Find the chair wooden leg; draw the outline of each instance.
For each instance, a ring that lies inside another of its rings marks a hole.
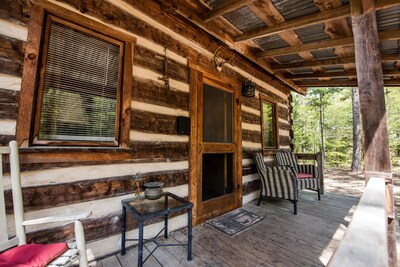
[[[319,187],[317,191],[318,195],[318,200],[320,201],[321,200],[320,193],[320,189]]]
[[[297,200],[295,200],[293,201],[294,205],[294,214],[297,215]]]

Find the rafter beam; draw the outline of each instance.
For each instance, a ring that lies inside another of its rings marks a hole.
[[[314,42],[310,43],[300,46],[280,48],[271,50],[265,51],[259,54],[259,58],[268,57],[278,56],[282,55],[293,54],[305,51],[313,51],[326,49],[330,48],[334,48],[339,46],[354,45],[354,41],[353,37],[347,37],[345,38],[337,39]],[[379,40],[396,40],[400,39],[400,30],[390,30],[388,31],[384,31],[379,33]]]
[[[356,71],[354,70],[355,71],[351,71],[331,72],[311,73],[303,74],[292,74],[288,73],[284,75],[285,78],[290,79],[302,79],[323,78],[329,78],[350,77],[356,77],[357,75]],[[383,70],[383,75],[385,76],[400,75],[400,70]]]
[[[396,0],[377,0],[379,1],[375,1],[375,9],[376,11],[379,10],[391,8],[398,6],[400,6],[400,1]]]
[[[327,81],[300,81],[295,83],[297,86],[302,87],[355,87],[359,86],[357,80],[329,80]],[[387,86],[400,86],[400,79],[397,79],[393,80],[384,80],[384,85]]]
[[[309,61],[305,62],[301,62],[282,64],[271,64],[272,69],[274,70],[278,70],[291,69],[308,67],[323,66],[340,65],[344,64],[355,63],[355,58],[353,57],[347,57],[345,58],[336,58],[323,60]],[[392,61],[396,61],[400,60],[400,54],[386,54],[381,56],[381,61],[383,62]]]
[[[351,63],[355,63],[355,58],[353,57],[347,57],[345,58],[335,58],[331,59],[319,60],[303,62],[299,62],[283,64],[271,64],[271,67],[275,70],[293,69],[297,68],[310,67],[322,66],[339,65]]]
[[[218,17],[235,10],[247,5],[256,0],[228,0],[211,10],[204,14],[203,18],[204,22],[207,22],[212,20]]]
[[[249,31],[239,36],[234,39],[235,42],[243,41],[255,38],[258,38],[280,33],[286,31],[313,25],[316,24],[320,24],[321,22],[340,18],[349,16],[350,12],[350,5],[346,5],[338,8],[321,12],[314,14],[309,15],[295,19],[289,20],[285,22],[271,26],[265,27],[260,28]]]
[[[338,8],[328,10],[298,18],[286,21],[277,25],[263,27],[249,31],[233,39],[235,42],[239,42],[249,40],[254,38],[258,38],[268,36],[279,33],[284,31],[297,29],[321,23],[328,21],[350,16],[350,5],[345,5]],[[378,10],[400,6],[400,1],[396,0],[379,0],[375,2],[375,10]]]
[[[338,8],[332,9],[309,15],[295,19],[289,20],[278,25],[269,26],[256,29],[247,32],[233,39],[236,42],[244,41],[246,40],[268,36],[279,33],[285,31],[309,26],[322,23],[328,21],[350,16],[350,5],[348,4]],[[375,9],[378,10],[400,6],[400,1],[396,0],[379,0],[375,2]]]
[[[345,77],[356,77],[357,75],[356,71],[343,71],[339,72],[326,72],[314,73],[298,74],[294,74],[288,73],[284,75],[285,78],[290,79],[302,79],[321,78],[326,78]]]
[[[283,55],[294,54],[305,51],[315,51],[320,50],[337,47],[340,46],[353,45],[354,43],[353,37],[347,37],[345,38],[337,39],[314,42],[305,44],[301,46],[287,47],[269,50],[260,53],[258,57],[261,58],[267,57],[271,57]]]
[[[256,64],[266,71],[275,76],[271,80],[277,88],[293,89],[295,91],[301,94],[306,94],[305,90],[294,85],[293,81],[288,80],[284,78],[282,74],[274,74],[274,72],[267,61],[262,59],[258,59],[248,46],[241,44],[234,43],[232,37],[228,34],[222,29],[218,28],[214,21],[210,21],[209,23],[205,23],[198,12],[194,12],[192,7],[188,6],[186,2],[182,0],[174,0],[173,2],[176,7],[175,12],[216,38],[231,49],[241,54],[252,62]],[[170,2],[173,0],[161,0],[164,1]],[[279,83],[278,79],[279,80],[283,83]],[[277,80],[273,79],[276,78]]]

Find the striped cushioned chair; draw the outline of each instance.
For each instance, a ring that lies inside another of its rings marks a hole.
[[[298,184],[298,179],[295,177],[290,169],[286,167],[266,167],[264,161],[263,155],[260,153],[255,153],[253,157],[256,165],[261,182],[261,188],[257,206],[260,205],[262,198],[266,196],[290,200],[294,205],[294,214],[297,214]]]
[[[276,161],[279,167],[283,167],[290,168],[293,173],[296,177],[298,181],[298,190],[308,189],[312,190],[317,191],[318,195],[318,200],[320,200],[320,190],[319,175],[317,167],[315,165],[307,164],[298,164],[298,158],[296,154],[292,152],[284,151],[278,151],[276,154]]]

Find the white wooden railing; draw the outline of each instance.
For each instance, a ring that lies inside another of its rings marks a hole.
[[[329,267],[337,267],[350,266],[354,267],[377,266],[389,266],[388,239],[388,221],[386,201],[386,190],[385,179],[372,176],[369,180],[355,212],[344,237],[328,264]]]

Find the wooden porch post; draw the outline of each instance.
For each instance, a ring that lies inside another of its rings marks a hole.
[[[370,177],[369,173],[384,173],[389,175],[383,175],[387,180],[386,198],[388,217],[388,240],[389,266],[397,266],[394,212],[392,208],[393,199],[392,180],[390,179],[391,167],[387,123],[387,117],[384,94],[383,74],[382,69],[379,41],[376,18],[375,8],[373,0],[351,0],[352,27],[354,36],[355,54],[360,100],[360,108],[362,116],[362,129],[364,136],[364,160],[366,175],[366,183]]]

